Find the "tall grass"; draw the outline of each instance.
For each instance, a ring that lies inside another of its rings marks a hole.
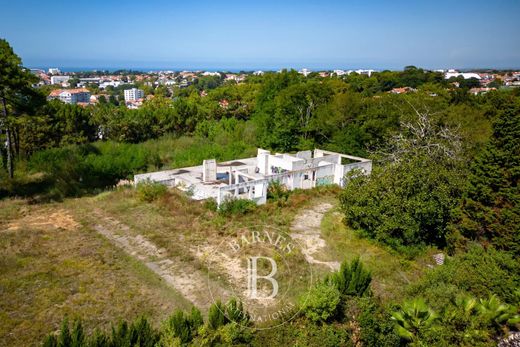
[[[14,180],[4,179],[0,180],[0,197],[7,196],[37,196],[54,199],[58,199],[68,196],[77,196],[87,193],[94,192],[113,186],[121,179],[132,179],[134,174],[155,170],[198,165],[205,159],[212,158],[219,160],[229,160],[237,158],[249,157],[255,154],[255,147],[243,141],[212,141],[204,137],[190,137],[186,136],[178,138],[168,135],[161,138],[152,140],[137,144],[121,143],[110,141],[48,149],[36,153],[26,161],[18,163],[18,174]]]

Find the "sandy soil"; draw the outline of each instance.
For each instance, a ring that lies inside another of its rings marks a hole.
[[[302,248],[302,251],[308,263],[313,264],[318,264],[326,266],[333,270],[338,270],[340,266],[340,263],[335,261],[331,262],[321,261],[315,258],[317,254],[326,247],[326,243],[324,239],[321,238],[321,232],[320,227],[322,218],[327,211],[332,208],[332,205],[328,203],[321,203],[310,208],[302,210],[295,218],[291,227],[292,232],[291,237],[299,242]]]

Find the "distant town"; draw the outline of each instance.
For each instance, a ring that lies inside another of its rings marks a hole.
[[[213,80],[217,83],[243,83],[249,76],[258,76],[268,72],[263,70],[236,73],[213,71],[175,71],[169,70],[144,72],[128,70],[121,70],[112,72],[104,71],[63,72],[58,68],[49,68],[48,70],[36,69],[30,71],[39,77],[39,82],[33,86],[49,88],[48,100],[56,99],[68,104],[73,104],[84,106],[105,102],[110,102],[125,106],[130,109],[139,109],[145,100],[153,98],[158,87],[165,95],[173,95],[175,90],[185,88],[195,83],[200,79],[206,79]],[[520,71],[460,71],[453,69],[432,71],[438,73],[456,88],[460,86],[461,81],[470,86],[469,91],[472,95],[477,95],[501,88],[511,88],[520,87]],[[379,71],[371,69],[314,71],[304,68],[297,72],[306,77],[333,78],[341,78],[355,74],[370,77]],[[402,94],[416,91],[410,86],[392,88],[387,93]],[[226,107],[227,100],[220,100],[220,107]],[[202,89],[201,96],[205,96],[206,92]]]

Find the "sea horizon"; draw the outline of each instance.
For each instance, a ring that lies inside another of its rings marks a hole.
[[[57,68],[62,72],[66,72],[70,73],[77,72],[86,72],[103,71],[114,72],[120,70],[124,70],[140,72],[175,71],[197,71],[220,72],[230,72],[232,73],[262,71],[266,72],[275,71],[279,71],[284,69],[289,70],[296,70],[307,69],[310,71],[358,70],[391,71],[403,71],[404,67],[399,68],[365,67],[311,67],[299,66],[274,67],[270,66],[260,67],[230,67],[200,66],[186,67],[188,66],[166,67],[150,67],[118,66],[83,66],[71,67],[56,65],[28,65],[27,68],[47,71],[51,68]],[[520,70],[520,67],[443,67],[433,68],[414,65],[418,68],[432,71],[454,69],[460,71],[471,71],[494,70],[502,71],[515,70]]]

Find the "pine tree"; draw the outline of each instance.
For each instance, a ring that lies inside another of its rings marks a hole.
[[[5,134],[5,139],[1,142],[5,141],[6,147],[5,151],[7,170],[10,178],[13,178],[14,172],[14,156],[13,135],[12,121],[10,113],[15,104],[13,101],[19,98],[20,95],[25,95],[32,94],[31,89],[31,83],[36,82],[36,77],[21,66],[21,60],[14,52],[12,48],[6,40],[0,38],[0,108],[2,112],[0,119],[0,134]]]
[[[520,189],[519,185],[520,173],[520,105],[510,104],[498,117],[494,123],[492,138],[485,148],[478,156],[472,165],[467,192],[460,209],[459,218],[457,222],[452,228],[467,238],[493,244],[497,248],[510,251],[520,256]]]

